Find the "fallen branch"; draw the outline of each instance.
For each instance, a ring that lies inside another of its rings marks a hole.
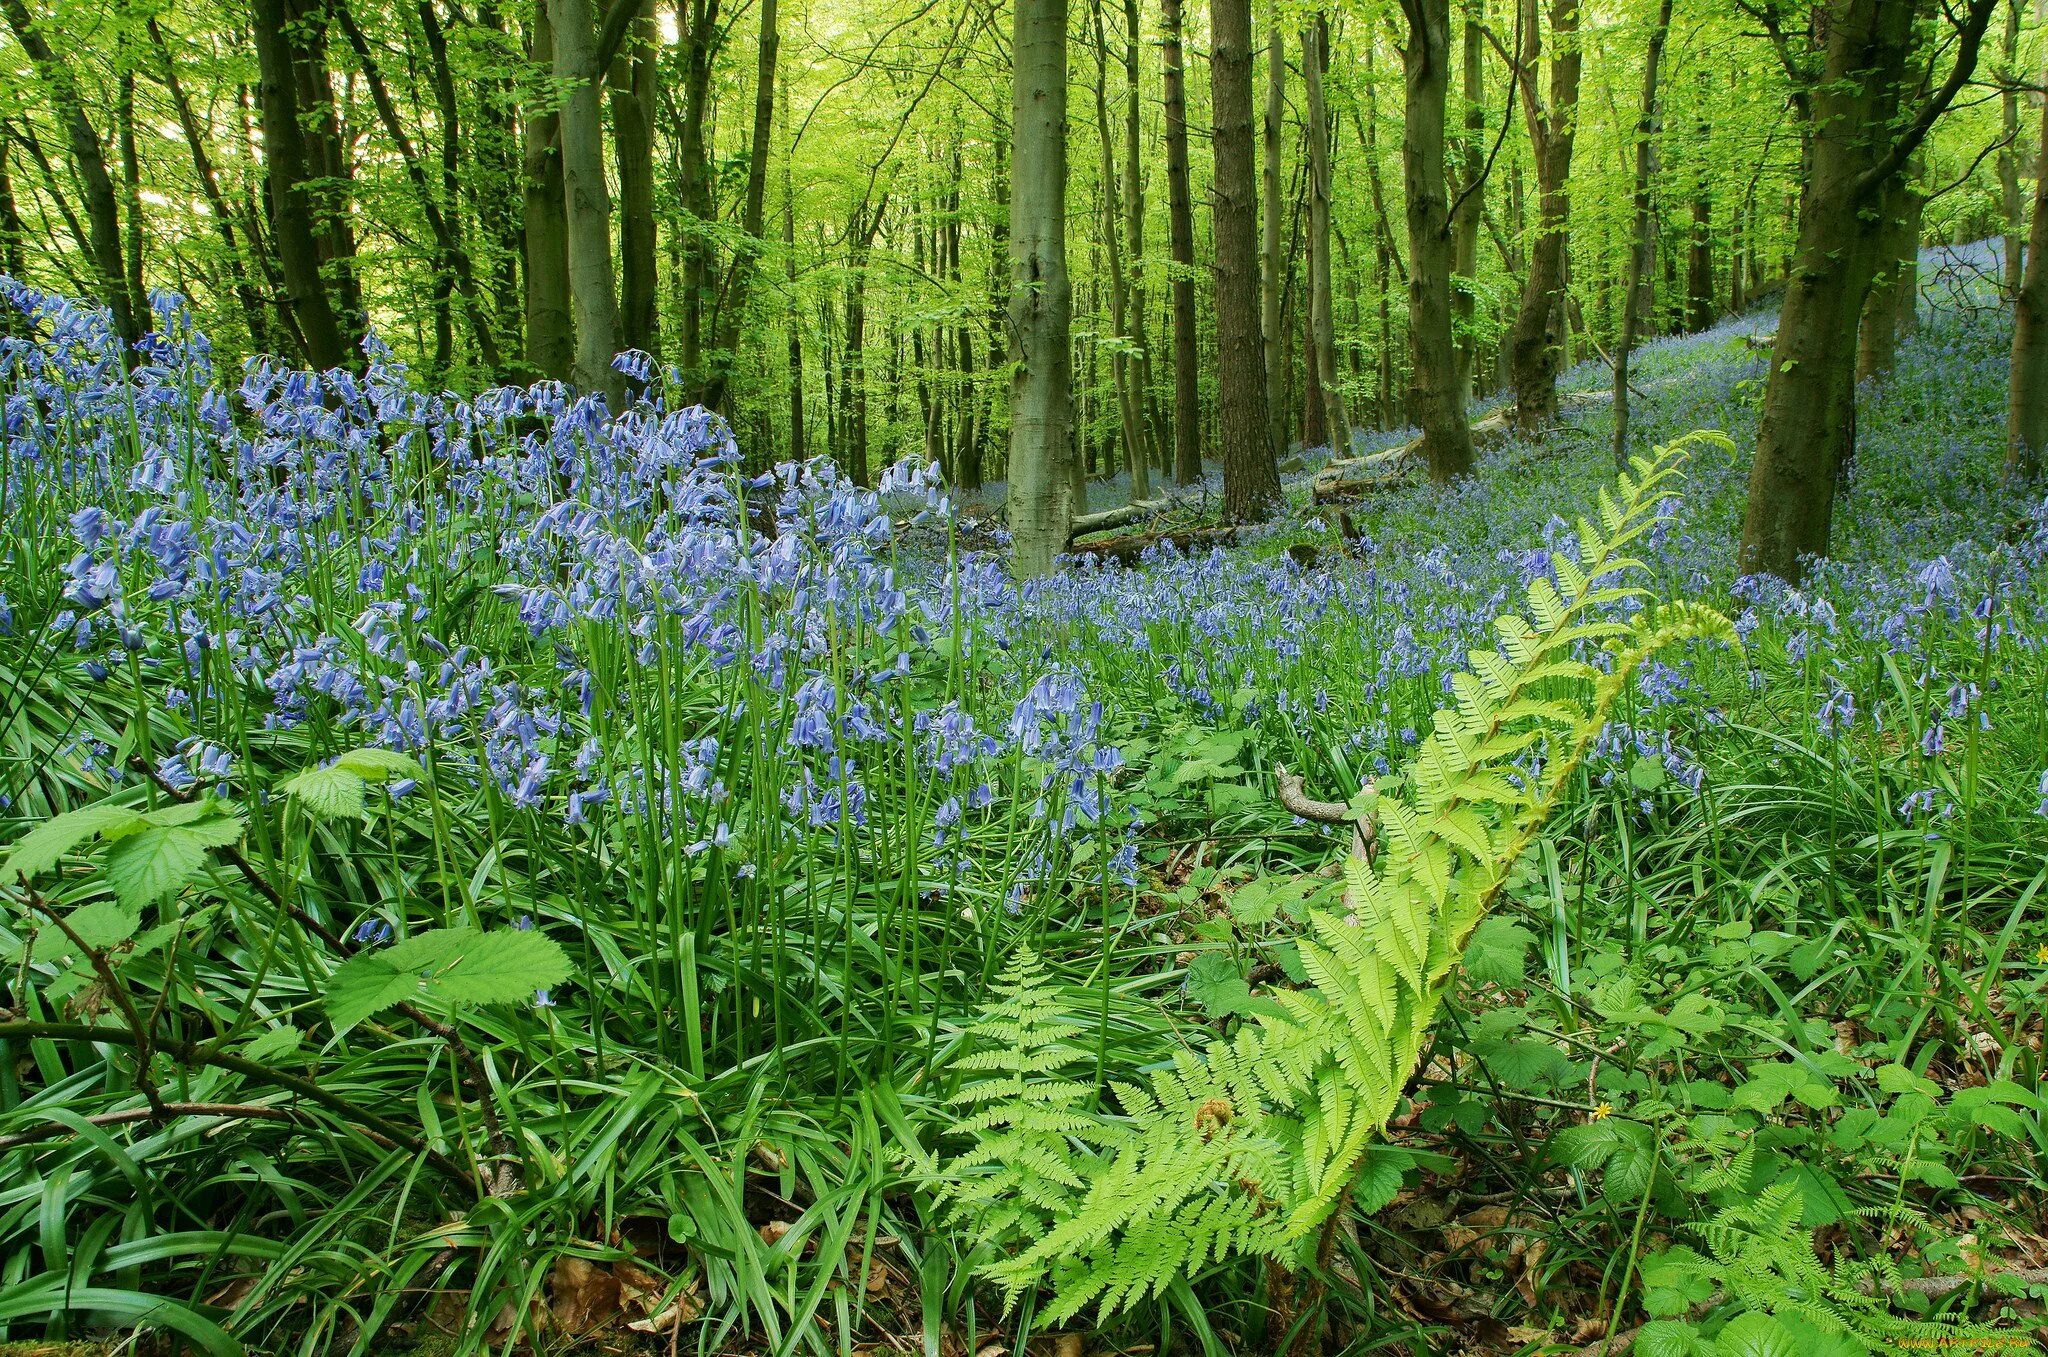
[[[1354,830],[1352,854],[1370,860],[1376,843],[1376,826],[1370,817],[1353,811],[1347,804],[1316,799],[1306,795],[1303,776],[1276,765],[1277,798],[1282,807],[1303,820],[1331,825],[1350,824]]]
[[[1076,516],[1069,531],[1069,542],[1089,534],[1128,526],[1201,501],[1205,495],[1197,489],[1128,503],[1114,508]]]
[[[1069,554],[1077,558],[1091,559],[1099,563],[1113,561],[1127,565],[1136,564],[1147,551],[1164,543],[1184,552],[1199,546],[1228,545],[1236,539],[1236,526],[1221,526],[1129,535],[1072,546]]]

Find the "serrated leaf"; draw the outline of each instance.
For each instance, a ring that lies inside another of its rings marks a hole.
[[[435,997],[453,1003],[485,1004],[530,1000],[536,991],[560,984],[571,972],[570,958],[560,945],[536,930],[497,929],[475,935],[429,976],[429,987]]]
[[[101,900],[89,903],[69,912],[64,922],[85,946],[94,950],[103,951],[132,937],[139,927],[140,917],[113,901]],[[31,953],[31,961],[41,963],[53,961],[64,956],[77,954],[78,946],[55,922],[48,922],[38,931]]]
[[[293,776],[282,785],[281,790],[315,818],[324,821],[363,817],[366,813],[364,800],[365,782],[361,776],[337,764],[323,768],[307,769]]]
[[[1465,973],[1476,984],[1494,983],[1506,989],[1520,986],[1526,978],[1526,955],[1534,943],[1533,934],[1513,921],[1502,916],[1485,919],[1477,928],[1468,943],[1463,962]]]
[[[266,1063],[280,1063],[297,1052],[303,1043],[304,1033],[296,1027],[285,1026],[268,1029],[244,1045],[240,1052],[245,1059]]]
[[[0,872],[0,880],[25,879],[54,868],[63,856],[88,839],[123,827],[136,828],[145,823],[141,813],[129,808],[102,804],[80,808],[52,818],[36,826],[14,844]]]
[[[378,1013],[421,995],[425,983],[419,968],[403,968],[392,963],[394,948],[383,952],[365,953],[350,957],[337,968],[329,982],[324,1005],[337,1037]]]
[[[242,835],[242,821],[236,816],[213,816],[190,824],[168,825],[151,824],[115,842],[108,850],[105,877],[123,905],[136,910],[178,890],[203,867],[209,850],[236,842]]]
[[[1230,1016],[1244,1011],[1251,997],[1249,986],[1235,961],[1223,953],[1211,952],[1196,957],[1190,966],[1185,986],[1188,997],[1212,1017]]]
[[[419,763],[410,756],[399,752],[372,746],[347,752],[335,759],[332,766],[353,774],[366,783],[379,783],[393,779],[422,777],[424,772]]]

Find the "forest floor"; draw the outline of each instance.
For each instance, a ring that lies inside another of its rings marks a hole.
[[[1308,988],[1303,925],[1336,909],[1351,831],[1282,805],[1283,767],[1315,798],[1412,796],[1402,772],[1499,623],[1578,573],[1578,518],[1614,480],[1600,360],[1575,366],[1556,427],[1486,448],[1477,478],[1445,492],[1404,480],[1330,515],[1308,504],[1315,457],[1289,474],[1290,512],[1226,550],[1154,551],[1134,570],[1079,567],[1019,587],[946,516],[943,486],[892,475],[885,493],[789,472],[767,539],[752,536],[719,430],[687,412],[600,429],[457,412],[446,474],[407,476],[427,402],[256,388],[188,407],[198,377],[137,401],[118,362],[47,397],[88,415],[19,419],[54,440],[25,470],[37,552],[1,581],[0,657],[33,696],[9,722],[23,827],[97,812],[112,844],[45,840],[23,872],[112,940],[99,948],[10,919],[25,993],[0,1087],[0,1335],[178,1331],[207,1351],[776,1353],[778,1357],[1071,1357],[1341,1353],[1730,1357],[2022,1350],[2039,1339],[2048,1280],[2048,1105],[2041,1088],[2048,941],[2048,504],[2000,484],[2010,313],[1983,300],[1996,263],[1982,247],[1927,253],[1922,324],[1860,401],[1857,455],[1835,509],[1836,555],[1799,589],[1734,577],[1735,544],[1772,319],[1766,310],[1638,351],[1632,424],[1646,449],[1703,430],[1633,573],[1658,596],[1721,609],[1740,643],[1663,653],[1637,671],[1462,956],[1409,1091],[1316,1272],[1212,1259],[1098,1325],[1004,1306],[984,1270],[1031,1244],[956,1208],[974,1134],[959,1092],[999,977],[1035,953],[1101,1125],[1141,1079]],[[146,1107],[107,995],[209,1040],[154,1052],[204,1103]],[[123,845],[162,792],[151,833],[190,849],[121,913]],[[196,702],[183,666],[227,654],[238,679]],[[77,1357],[76,1344],[24,1343],[0,1357]],[[262,448],[276,475],[219,474]],[[510,973],[462,984],[491,947]],[[1206,527],[1197,502],[1154,526]],[[118,595],[120,628],[87,625]]]

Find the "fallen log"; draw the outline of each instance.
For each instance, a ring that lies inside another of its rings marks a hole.
[[[1147,550],[1166,543],[1183,552],[1198,547],[1229,544],[1235,540],[1237,527],[1221,526],[1135,534],[1073,545],[1068,553],[1075,558],[1092,560],[1098,563],[1115,562],[1126,565],[1136,564]]]
[[[1109,509],[1075,516],[1069,531],[1069,542],[1089,534],[1128,526],[1173,510],[1199,502],[1203,496],[1198,492],[1153,497]]]

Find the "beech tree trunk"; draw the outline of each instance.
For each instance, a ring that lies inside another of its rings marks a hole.
[[[523,181],[525,356],[528,369],[535,377],[564,382],[573,380],[574,336],[569,280],[567,204],[563,170],[559,110],[545,97],[529,108],[524,128]],[[528,55],[529,62],[551,73],[555,64],[554,26],[545,0],[534,8]]]
[[[714,409],[722,409],[740,345],[740,328],[763,240],[765,185],[772,133],[779,40],[777,0],[762,0],[757,61],[754,114],[741,226],[747,242],[732,261],[725,297],[719,309],[720,325],[713,348],[706,363],[706,376],[701,395],[702,403]]]
[[[1199,394],[1197,318],[1193,279],[1194,259],[1193,211],[1190,182],[1183,56],[1183,0],[1162,0],[1162,79],[1169,202],[1170,257],[1175,266],[1171,280],[1174,380],[1174,480],[1183,487],[1197,483],[1202,477],[1201,440],[1202,418]]]
[[[1463,132],[1458,145],[1457,207],[1453,217],[1454,273],[1457,279],[1452,300],[1457,362],[1457,398],[1462,406],[1470,406],[1478,358],[1476,323],[1479,239],[1485,202],[1486,114],[1484,59],[1484,0],[1475,0],[1463,23],[1463,66],[1461,92],[1463,103]]]
[[[625,51],[609,63],[608,88],[619,193],[619,342],[621,347],[659,355],[661,350],[657,313],[658,282],[655,213],[654,123],[659,98],[658,62],[651,0],[640,0],[641,14],[633,23]]]
[[[567,207],[567,260],[575,334],[572,380],[583,391],[605,394],[616,406],[623,396],[624,382],[611,363],[619,348],[619,323],[610,234],[611,199],[606,179],[600,99],[600,84],[591,0],[547,0],[554,28],[554,75],[568,90],[559,121],[563,181]]]
[[[1774,343],[1738,556],[1738,567],[1744,574],[1769,573],[1796,585],[1808,559],[1827,554],[1837,480],[1854,451],[1856,329],[1886,231],[1882,211],[1887,195],[1939,115],[1970,76],[1996,0],[1970,0],[1947,81],[1926,101],[1909,100],[1922,64],[1918,31],[1928,0],[1836,0],[1825,13],[1825,67],[1810,93],[1813,129],[1810,169],[1800,207],[1795,259]]]
[[[1286,61],[1277,0],[1268,0],[1269,7],[1264,102],[1261,118],[1261,183],[1260,300],[1267,410],[1271,425],[1272,445],[1277,457],[1288,447],[1287,346],[1283,306],[1287,280],[1282,258],[1282,124],[1284,115]]]
[[[1121,242],[1121,207],[1116,159],[1117,138],[1113,132],[1107,104],[1108,56],[1106,33],[1102,22],[1101,0],[1096,0],[1092,14],[1098,73],[1094,99],[1100,157],[1102,242],[1110,276],[1111,324],[1119,344],[1111,358],[1113,383],[1116,391],[1132,503],[1150,498],[1141,400],[1133,358],[1124,345],[1129,336],[1130,303]]]
[[[116,335],[123,341],[124,361],[132,361],[132,345],[141,336],[142,300],[131,290],[116,187],[108,171],[97,133],[90,122],[73,72],[53,52],[23,0],[0,0],[0,9],[34,69],[37,79],[63,124],[85,202],[92,259],[100,281],[99,291],[111,314]]]
[[[1888,193],[1873,279],[1860,322],[1856,376],[1859,381],[1887,377],[1893,368],[1898,340],[1905,331],[1904,315],[1910,312],[1917,292],[1917,258],[1924,196],[1917,187],[1918,166],[1909,169]]]
[[[1124,0],[1125,40],[1123,52],[1126,92],[1123,190],[1130,269],[1130,308],[1132,335],[1139,351],[1136,365],[1140,406],[1145,417],[1145,464],[1164,472],[1163,456],[1167,442],[1154,381],[1154,364],[1147,317],[1147,291],[1145,283],[1146,227],[1144,177],[1141,153],[1142,101],[1140,54],[1141,30],[1139,0]]]
[[[2025,224],[2019,171],[2023,153],[2019,138],[2021,125],[2018,66],[2023,0],[2006,0],[2001,63],[1999,74],[2002,133],[2004,140],[1996,159],[2003,229],[2002,274],[2005,295],[2017,299],[2023,287],[2023,248]]]
[[[1020,578],[1047,574],[1066,545],[1072,513],[1068,465],[1074,454],[1071,385],[1071,297],[1065,250],[1066,186],[1067,0],[1016,0],[1013,24],[1012,172],[1009,323],[1013,364],[1008,505],[1013,570]]]
[[[1538,183],[1538,219],[1521,300],[1510,339],[1511,373],[1516,396],[1515,419],[1518,428],[1531,431],[1551,421],[1557,412],[1556,380],[1563,364],[1565,266],[1569,217],[1568,181],[1576,133],[1576,108],[1581,67],[1578,0],[1551,0],[1549,19],[1551,46],[1547,108],[1534,86],[1542,54],[1542,35],[1536,0],[1524,0],[1523,100]]]
[[[1214,233],[1218,359],[1219,429],[1224,476],[1223,513],[1232,522],[1263,521],[1280,507],[1282,497],[1271,437],[1261,326],[1258,256],[1257,159],[1253,122],[1250,0],[1211,0],[1211,69],[1214,175],[1213,229]]]
[[[315,213],[308,182],[313,170],[308,163],[295,54],[285,31],[290,20],[285,0],[252,0],[251,14],[259,67],[259,99],[272,238],[286,287],[285,302],[291,324],[303,338],[307,360],[316,370],[352,366],[356,358],[322,274],[321,253],[314,231]]]
[[[2012,346],[2005,473],[2010,480],[2037,481],[2048,464],[2048,117],[2042,119],[2031,224],[2022,277],[2016,300],[2016,321]]]
[[[1449,71],[1449,0],[1400,0],[1408,28],[1408,42],[1403,52],[1405,77],[1404,177],[1410,253],[1408,265],[1411,412],[1421,432],[1422,452],[1432,481],[1442,486],[1473,472],[1474,452],[1466,411],[1459,397],[1450,300],[1453,248],[1445,165],[1446,111]]]
[[[1316,14],[1302,35],[1309,160],[1309,321],[1324,420],[1331,446],[1342,456],[1349,449],[1350,423],[1336,358],[1334,303],[1331,263],[1332,164],[1330,131],[1324,99],[1324,76],[1329,66],[1329,29],[1326,15]]]
[[[1635,133],[1634,210],[1631,255],[1623,293],[1621,324],[1613,361],[1613,456],[1618,468],[1626,469],[1629,463],[1629,366],[1643,306],[1643,282],[1650,272],[1656,224],[1653,211],[1653,187],[1657,163],[1656,140],[1659,128],[1659,74],[1672,16],[1672,0],[1662,0],[1647,46],[1643,84]]]

